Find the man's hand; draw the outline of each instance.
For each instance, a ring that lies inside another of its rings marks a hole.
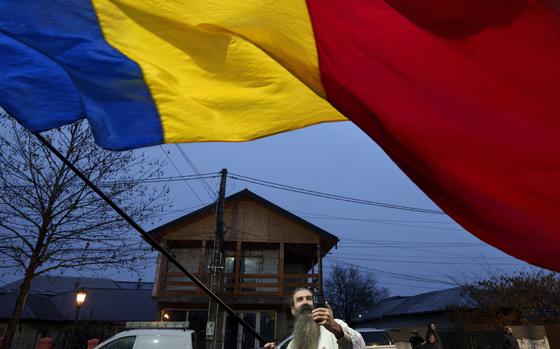
[[[264,348],[267,349],[275,349],[276,347],[276,342],[271,342],[266,344],[265,344]]]
[[[342,338],[344,335],[342,328],[334,319],[333,313],[331,307],[327,303],[327,308],[317,308],[312,311],[312,317],[315,322],[319,325],[323,326],[329,331],[335,335],[337,339]]]

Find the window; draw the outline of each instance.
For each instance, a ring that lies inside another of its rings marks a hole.
[[[225,277],[225,290],[230,292],[234,290],[232,286],[234,285],[235,281],[235,268],[236,264],[235,257],[230,256],[226,256],[228,257],[225,257],[225,273],[227,274]]]
[[[268,274],[278,275],[278,251],[276,250],[258,249],[260,250],[249,250],[245,251],[241,264],[241,283],[247,283],[252,284],[259,283],[277,283],[277,277],[271,278],[255,277],[255,275]],[[260,287],[256,288],[252,287],[242,287],[242,291],[258,291],[273,292],[277,291],[277,287]],[[254,275],[251,277],[244,277],[244,275]]]
[[[139,336],[136,343],[138,348],[164,349],[186,348],[185,337],[183,336],[166,335],[164,336]]]
[[[385,345],[390,345],[390,341],[387,335],[386,336],[384,332],[367,332],[363,331],[365,332],[360,332],[366,344],[366,346]]]
[[[134,345],[136,337],[137,336],[129,336],[125,337],[122,337],[108,343],[102,347],[100,348],[103,349],[132,349]]]

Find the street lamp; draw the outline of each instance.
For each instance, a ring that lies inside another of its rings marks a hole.
[[[76,301],[77,307],[80,307],[85,301],[87,294],[88,293],[82,289],[78,291],[76,295]]]
[[[70,339],[68,343],[70,344],[70,349],[73,349],[74,343],[75,332],[76,332],[78,318],[81,307],[84,303],[86,299],[87,295],[87,293],[84,289],[80,289],[76,294],[76,308],[75,317],[71,334]]]

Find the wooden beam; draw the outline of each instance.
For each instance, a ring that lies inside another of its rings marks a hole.
[[[318,281],[319,287],[319,292],[323,292],[323,286],[322,288],[323,281],[322,283],[323,277],[322,258],[321,244],[320,239],[317,245],[317,249],[318,267],[318,271],[319,277]]]
[[[200,275],[203,275],[204,271],[204,267],[206,262],[207,262],[206,253],[206,240],[203,240],[201,243],[200,259],[199,264],[199,271]],[[198,288],[197,289],[197,293],[203,294],[204,293],[202,289]],[[202,280],[203,282],[205,281],[203,280]]]
[[[279,279],[278,295],[283,297],[284,293],[284,244],[282,241],[279,245],[278,267]]]
[[[236,245],[235,259],[234,263],[235,267],[234,286],[234,297],[237,297],[239,292],[240,278],[240,274],[241,256],[242,242],[237,240]]]
[[[158,255],[161,262],[159,266],[159,270],[157,290],[158,295],[165,291],[165,288],[163,284],[167,281],[167,276],[165,275],[168,271],[168,262],[167,258],[163,258],[163,256],[160,252]],[[169,249],[169,245],[165,239],[162,243],[162,244],[165,249]]]

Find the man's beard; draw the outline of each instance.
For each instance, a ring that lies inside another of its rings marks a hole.
[[[302,305],[298,314],[294,325],[293,338],[291,344],[291,349],[314,349],[318,348],[320,333],[320,327],[313,321],[311,313],[311,307],[306,304]]]

